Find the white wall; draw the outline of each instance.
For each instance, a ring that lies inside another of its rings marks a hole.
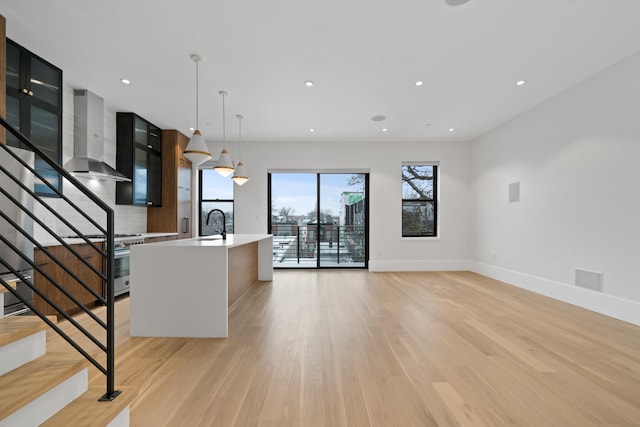
[[[477,261],[473,270],[561,299],[636,323],[640,322],[640,287],[637,268],[640,257],[640,202],[638,195],[640,144],[640,53],[624,61],[530,110],[471,143],[471,176],[473,239],[472,257]],[[604,273],[604,294],[574,287],[574,272],[576,268]],[[520,181],[521,202],[508,203],[508,184]],[[530,82],[529,90],[535,90],[535,82]]]
[[[243,142],[242,156],[251,180],[243,186],[235,188],[235,226],[238,233],[266,233],[268,220],[267,199],[267,171],[280,169],[312,171],[351,170],[370,172],[370,271],[399,270],[468,270],[469,250],[469,210],[468,143],[462,142],[434,143],[418,142],[414,143],[334,143],[330,142],[308,143],[260,143]],[[401,239],[401,162],[409,160],[440,161],[440,239]],[[221,147],[210,144],[212,152],[217,153]]]
[[[114,220],[116,232],[121,233],[146,232],[146,207],[138,207],[119,205],[115,205],[115,181],[97,181],[84,178],[80,178],[81,182],[87,186],[115,211]],[[73,155],[74,109],[73,88],[64,84],[63,91],[63,166]],[[116,111],[107,104],[109,100],[105,99],[104,139],[105,137],[104,160],[110,165],[115,168],[116,150]],[[46,198],[45,200],[73,224],[82,224],[80,231],[95,233],[67,203],[57,198]],[[67,183],[63,190],[63,194],[94,217],[100,217],[102,211],[98,209],[82,195]],[[42,206],[37,203],[34,209],[35,214],[56,232],[62,235],[69,235],[69,229]],[[35,233],[38,238],[45,236],[40,228],[36,226]]]

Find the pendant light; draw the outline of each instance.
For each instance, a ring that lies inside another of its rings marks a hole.
[[[224,177],[228,177],[235,169],[232,162],[227,150],[226,151],[225,144],[226,133],[225,124],[225,97],[227,96],[227,92],[223,91],[218,91],[222,98],[222,110],[223,116],[222,127],[223,133],[222,144],[223,148],[214,168],[218,173]]]
[[[200,55],[195,54],[191,54],[191,59],[196,63],[196,127],[192,136],[184,152],[184,157],[191,161],[193,165],[198,166],[212,157],[212,156],[208,149],[204,139],[199,129],[198,122],[199,111],[198,92],[199,75],[198,74],[198,65],[202,58]]]
[[[241,160],[241,153],[240,144],[242,135],[241,130],[242,126],[241,125],[243,116],[239,114],[235,116],[238,118],[239,127],[238,138],[238,163],[233,176],[232,179],[236,184],[241,186],[249,180],[248,176],[247,176],[243,162]]]

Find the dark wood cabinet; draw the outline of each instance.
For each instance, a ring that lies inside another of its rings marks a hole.
[[[7,38],[6,43],[6,119],[10,125],[19,130],[41,150],[56,163],[60,164],[62,159],[62,70],[58,68],[14,42]],[[60,191],[62,187],[61,176],[37,155],[35,161],[35,170]],[[56,195],[50,188],[36,178],[34,189],[40,195]],[[7,144],[15,147],[26,148],[11,134],[7,132],[6,139]]]
[[[178,232],[178,239],[192,237],[191,226],[191,218],[192,200],[191,191],[192,163],[184,157],[184,151],[190,139],[176,130],[162,130],[163,154],[162,158],[163,178],[162,196],[163,204],[161,208],[147,210],[147,232]]]
[[[87,306],[93,306],[97,299],[44,252],[35,248],[34,255],[34,263],[55,281],[63,286],[82,303]],[[103,282],[100,277],[67,249],[62,245],[48,247],[47,250],[87,285],[99,295],[102,295]],[[80,311],[79,307],[48,280],[45,276],[34,270],[34,285],[63,310],[70,314]],[[104,258],[94,248],[87,244],[75,244],[70,246],[83,258],[99,272],[104,273]],[[34,303],[37,308],[47,315],[55,315],[56,311],[41,297],[34,292]],[[103,250],[103,242],[95,243],[99,249]]]
[[[129,182],[116,182],[116,204],[156,207],[162,206],[162,130],[134,113],[117,112],[116,116],[117,138],[116,169],[133,181]]]

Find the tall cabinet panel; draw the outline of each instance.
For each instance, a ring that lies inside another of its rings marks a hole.
[[[7,121],[25,135],[41,150],[56,163],[60,164],[62,155],[62,71],[53,65],[10,40],[6,41],[6,97]],[[57,188],[61,190],[61,177],[42,159],[36,156],[35,169],[41,174],[43,178]],[[36,181],[35,190],[39,195],[56,195],[53,191],[41,181]],[[17,147],[24,148],[14,135],[8,134],[6,138],[8,144]]]
[[[162,205],[162,133],[159,128],[133,113],[118,112],[116,116],[117,126],[117,140],[116,169],[133,181],[129,182],[116,182],[116,204],[135,205],[141,206],[158,207]]]
[[[179,239],[192,237],[191,226],[191,216],[192,202],[191,189],[192,165],[190,161],[184,157],[183,153],[189,141],[188,137],[175,130],[162,130],[162,155],[163,180],[162,195],[163,204],[161,208],[147,210],[147,232],[177,232]]]
[[[6,119],[6,91],[1,89],[6,87],[6,20],[4,16],[0,15],[0,116]],[[0,144],[6,143],[5,128],[0,125]]]

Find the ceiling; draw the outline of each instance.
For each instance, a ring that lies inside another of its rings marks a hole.
[[[243,114],[242,139],[246,141],[468,141],[539,103],[640,50],[640,0],[472,0],[458,7],[449,6],[444,0],[181,0],[98,1],[94,0],[3,0],[1,13],[7,18],[7,36],[62,69],[66,85],[92,90],[118,111],[133,111],[163,128],[175,128],[188,135],[195,124],[195,63],[190,60],[191,53],[201,54],[199,126],[208,142],[222,139],[222,112],[220,90],[226,90],[227,139],[237,140],[238,124],[235,114]],[[119,79],[129,78],[133,84],[125,87]],[[380,123],[371,119],[379,114],[387,118]],[[527,80],[526,85],[516,86],[517,80]],[[313,88],[303,84],[313,80]]]

